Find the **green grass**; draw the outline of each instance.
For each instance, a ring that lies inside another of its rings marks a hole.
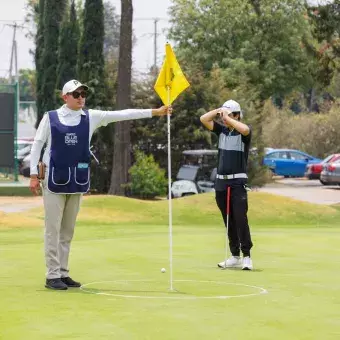
[[[198,195],[173,201],[174,285],[178,292],[168,292],[169,285],[167,201],[144,201],[115,197],[87,197],[83,203],[77,226],[70,260],[71,276],[85,283],[100,282],[86,287],[93,293],[104,293],[108,295],[92,294],[76,289],[61,293],[44,289],[43,228],[43,209],[36,209],[24,214],[0,214],[0,259],[1,266],[0,301],[0,339],[82,339],[233,339],[238,340],[295,339],[299,340],[340,339],[339,311],[340,299],[340,279],[338,260],[340,236],[340,210],[336,207],[309,204],[267,194],[252,192],[249,198],[249,217],[254,243],[253,258],[256,269],[252,272],[233,270],[218,270],[215,265],[224,257],[224,230],[212,195]],[[245,295],[255,293],[259,290],[241,285],[264,287],[269,293],[256,296],[224,299],[201,299],[205,297]],[[112,295],[137,295],[151,299],[117,297]],[[162,267],[168,268],[166,274],[159,272]]]

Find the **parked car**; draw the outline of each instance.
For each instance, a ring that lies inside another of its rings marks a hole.
[[[331,154],[322,161],[322,162],[314,164],[307,164],[305,176],[309,179],[320,179],[320,175],[322,171],[325,164],[334,162],[339,159],[340,159],[340,154]]]
[[[180,167],[176,177],[176,181],[173,182],[171,188],[171,193],[172,197],[176,198],[201,193],[214,191],[214,183],[216,176],[217,170],[215,167],[217,163],[217,158],[218,150],[187,150],[183,151],[184,159],[182,166]]]
[[[322,184],[327,185],[340,185],[340,159],[335,160],[337,161],[326,163],[324,166],[322,171],[320,175],[320,180]]]
[[[25,157],[22,161],[19,167],[19,173],[25,177],[30,177],[30,158],[31,154],[29,152],[29,154],[25,156]]]
[[[303,177],[306,171],[307,164],[313,164],[320,163],[322,160],[318,158],[314,157],[303,152],[298,150],[288,149],[275,149],[270,151],[265,154],[264,158],[263,163],[271,169],[273,173],[280,176],[291,177]]]
[[[19,163],[30,153],[33,143],[33,139],[18,139],[16,143],[17,147],[17,158],[19,162]]]

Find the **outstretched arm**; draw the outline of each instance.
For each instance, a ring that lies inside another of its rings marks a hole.
[[[172,107],[170,106],[163,106],[157,109],[152,109],[152,116],[163,116],[169,114],[167,113],[172,114]]]
[[[114,122],[130,120],[147,118],[151,118],[153,116],[160,116],[167,115],[168,111],[171,115],[172,111],[172,106],[163,106],[156,109],[130,109],[114,111],[89,110],[91,115],[93,124],[94,130],[101,126],[105,126],[110,123]]]

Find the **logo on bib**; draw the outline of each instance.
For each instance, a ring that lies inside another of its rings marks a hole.
[[[76,133],[66,133],[65,138],[65,144],[70,145],[74,145],[78,143],[77,137]]]

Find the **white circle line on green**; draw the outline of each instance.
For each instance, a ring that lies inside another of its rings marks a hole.
[[[99,292],[94,292],[83,288],[92,285],[106,283],[113,283],[136,282],[145,282],[164,283],[164,282],[152,280],[115,280],[113,281],[101,281],[84,284],[80,287],[81,290],[87,293],[106,296],[126,298],[147,299],[180,299],[184,300],[211,299],[222,299],[241,298],[255,296],[263,295],[269,293],[266,289],[257,286],[235,283],[231,283],[219,281],[211,281],[189,280],[175,280],[172,282],[182,282],[205,283],[225,285],[241,286],[251,288],[259,291],[255,293],[236,295],[231,295],[203,296],[193,296],[189,297],[185,296],[144,296],[138,295],[116,294],[108,293],[97,291]],[[175,294],[176,292],[169,291],[168,294]]]

